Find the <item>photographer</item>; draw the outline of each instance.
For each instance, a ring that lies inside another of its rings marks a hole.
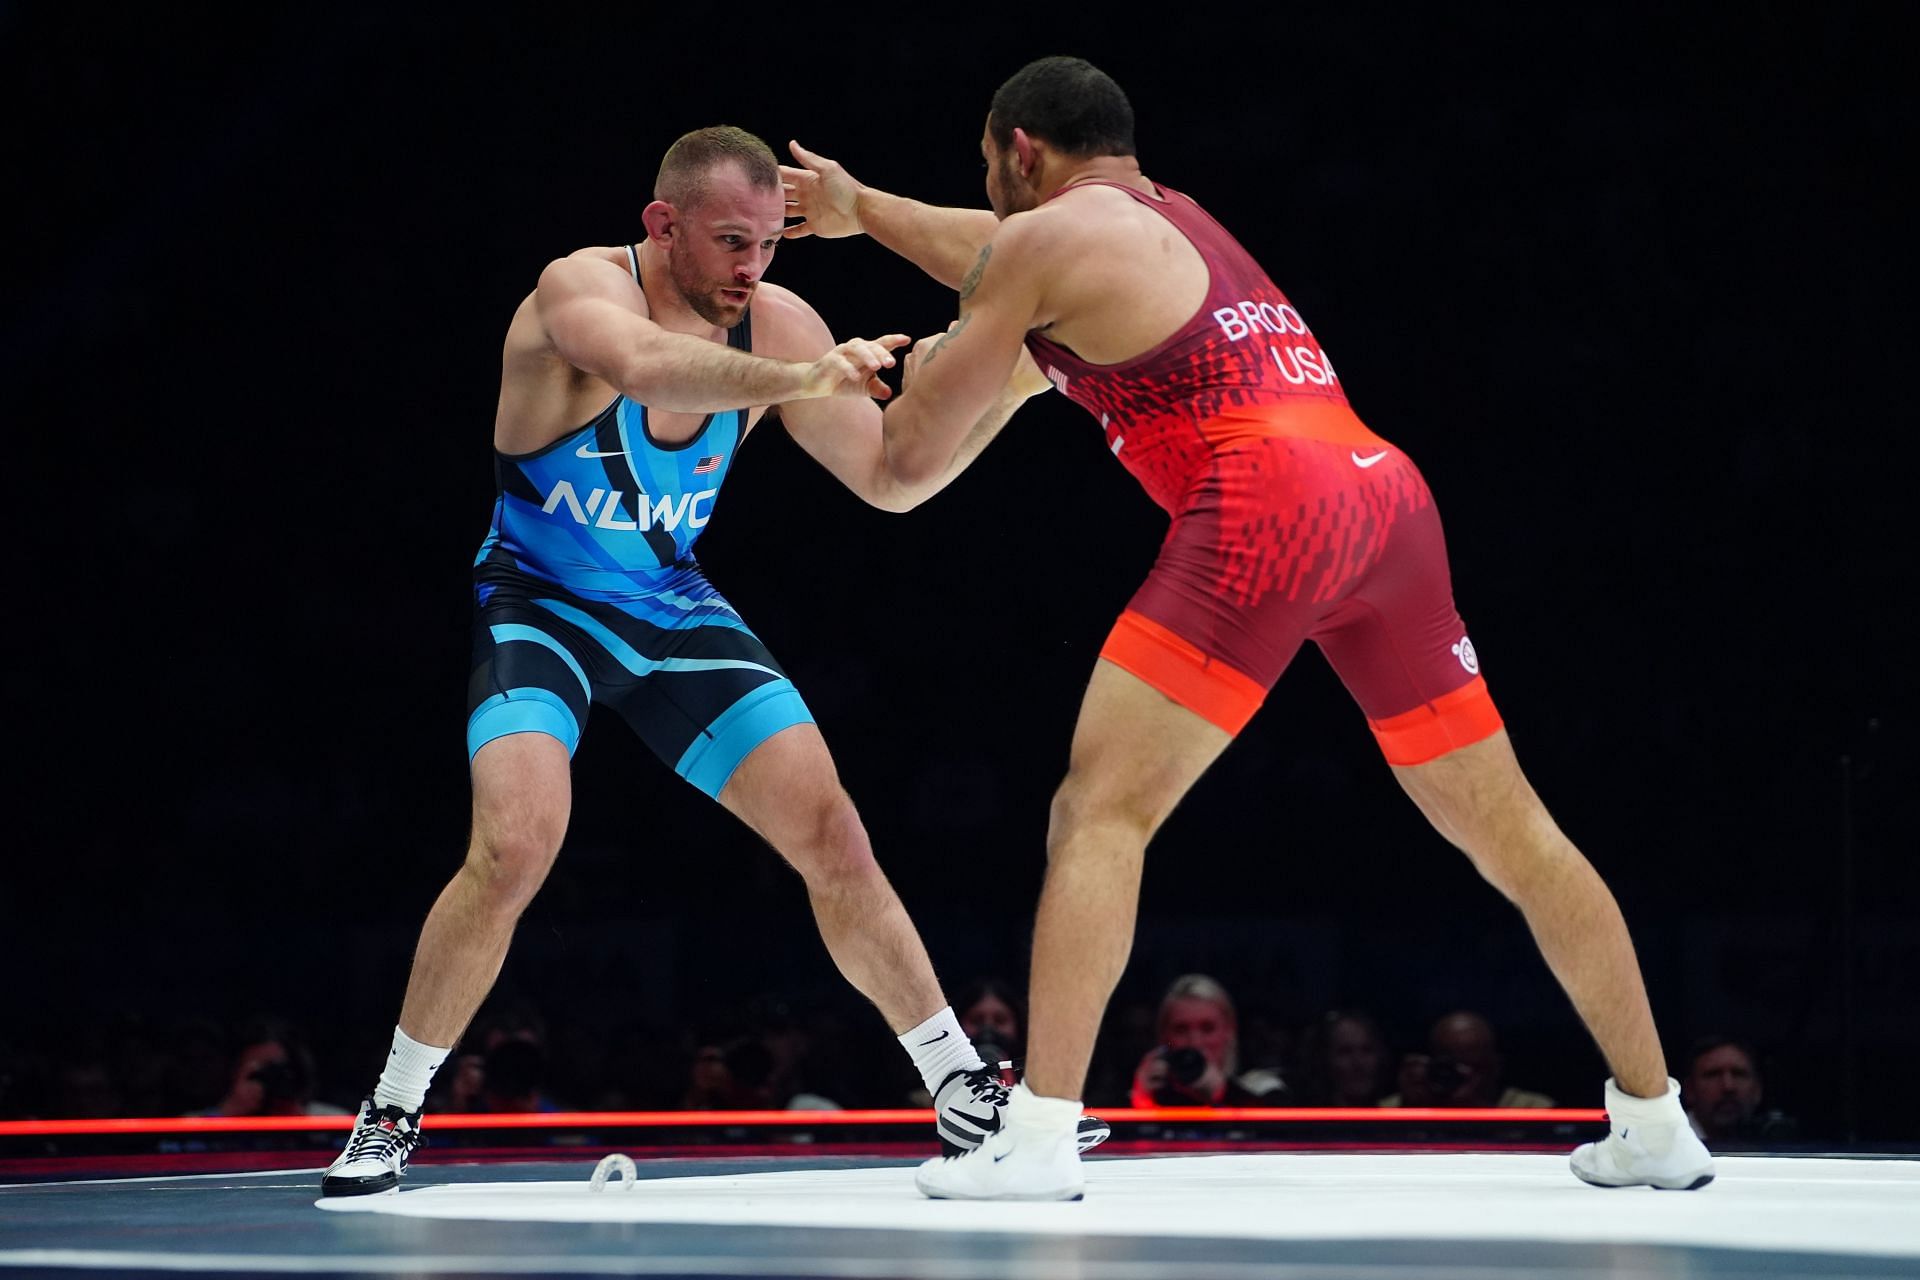
[[[1459,1011],[1440,1018],[1430,1030],[1428,1054],[1407,1054],[1400,1069],[1400,1092],[1381,1099],[1381,1107],[1537,1108],[1554,1106],[1553,1099],[1543,1094],[1504,1085],[1504,1064],[1490,1023],[1478,1013]]]
[[[1009,984],[993,978],[980,978],[961,989],[953,1002],[961,1027],[987,1065],[995,1068],[1000,1062],[1018,1060],[1024,1053],[1024,1007],[1019,995]]]
[[[1025,1005],[1014,985],[996,977],[979,977],[959,988],[951,1004],[961,1028],[987,1067],[996,1071],[1009,1085],[1018,1079],[1018,1066],[1024,1054]],[[931,1099],[924,1089],[916,1086],[907,1096],[908,1105],[923,1107],[931,1104]],[[1014,1062],[1015,1068],[1002,1068],[1001,1063]]]
[[[1229,994],[1214,978],[1193,973],[1174,980],[1162,999],[1157,1022],[1159,1044],[1141,1060],[1134,1077],[1130,1098],[1133,1106],[1256,1106],[1283,1105],[1288,1095],[1285,1083],[1275,1071],[1263,1068],[1240,1073],[1237,1013]]]
[[[269,1019],[255,1022],[241,1029],[243,1046],[236,1058],[232,1081],[224,1098],[206,1114],[220,1116],[319,1115],[348,1115],[346,1109],[313,1100],[315,1068],[313,1057],[300,1037],[284,1022]]]

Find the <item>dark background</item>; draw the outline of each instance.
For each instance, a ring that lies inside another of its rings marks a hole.
[[[1905,802],[1917,780],[1908,664],[1911,290],[1912,29],[1900,8],[1758,6],[1709,16],[1557,5],[1552,14],[1220,9],[963,22],[889,14],[538,8],[438,16],[300,7],[233,14],[0,5],[0,167],[11,221],[1,351],[13,448],[5,707],[14,745],[0,886],[1,1031],[17,1052],[74,1053],[115,1026],[279,1012],[321,1047],[327,1092],[351,1103],[378,1069],[420,918],[462,852],[469,566],[494,496],[488,443],[505,322],[550,257],[636,238],[660,153],[681,131],[721,121],[808,143],[874,184],[942,203],[984,204],[976,142],[992,88],[1032,56],[1071,51],[1101,64],[1133,95],[1143,168],[1204,202],[1266,266],[1325,343],[1361,416],[1420,461],[1446,516],[1460,606],[1535,786],[1622,898],[1671,1047],[1716,1028],[1760,1041],[1773,1094],[1819,1136],[1911,1141],[1920,909]],[[1077,408],[1036,401],[953,489],[906,518],[865,509],[771,426],[745,449],[699,554],[806,694],[942,975],[1022,974],[1049,797],[1095,652],[1165,527]],[[1450,1007],[1481,1008],[1501,1027],[1513,1082],[1597,1106],[1602,1068],[1511,910],[1401,800],[1345,691],[1311,649],[1161,835],[1149,860],[1139,946],[1118,1007],[1152,1001],[1175,973],[1212,971],[1252,1015],[1289,1027],[1338,1002],[1373,1008],[1403,1049]],[[670,1032],[755,1000],[845,1011],[845,1061],[909,1082],[876,1017],[847,1003],[789,872],[604,716],[579,751],[573,831],[502,979],[584,1040],[617,1025]],[[944,328],[952,297],[866,241],[786,246],[770,275],[808,298],[841,336]]]

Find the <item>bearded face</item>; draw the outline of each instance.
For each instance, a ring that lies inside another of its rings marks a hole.
[[[780,242],[785,214],[784,192],[776,185],[769,189],[756,188],[740,166],[728,164],[709,171],[696,196],[686,207],[673,210],[673,232],[665,247],[670,280],[689,309],[709,323],[726,329],[738,325],[746,314],[758,285]]]
[[[667,255],[670,277],[681,298],[692,311],[710,324],[729,329],[739,324],[746,314],[754,285],[742,285],[734,273],[723,268],[717,270],[706,260],[709,256],[683,248],[677,242]]]
[[[991,208],[997,217],[1003,220],[1013,214],[1034,209],[1039,202],[1033,187],[1020,175],[1017,166],[1017,150],[1011,146],[1003,150],[996,145],[989,129],[982,136],[982,154],[986,164],[986,191]]]

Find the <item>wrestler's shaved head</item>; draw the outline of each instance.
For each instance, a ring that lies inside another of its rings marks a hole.
[[[775,155],[762,139],[734,126],[717,126],[691,131],[680,138],[666,151],[654,185],[654,198],[684,210],[697,207],[706,196],[708,175],[718,166],[736,163],[755,189],[779,189],[780,178]]]

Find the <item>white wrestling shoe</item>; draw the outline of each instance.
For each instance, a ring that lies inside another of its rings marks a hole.
[[[323,1197],[374,1194],[397,1189],[412,1150],[424,1142],[420,1129],[421,1112],[406,1113],[396,1106],[376,1107],[371,1096],[363,1100],[354,1128],[341,1155],[336,1158],[323,1176],[321,1187]]]
[[[1715,1177],[1712,1157],[1692,1128],[1680,1102],[1679,1084],[1669,1077],[1665,1094],[1655,1098],[1638,1098],[1620,1091],[1611,1077],[1605,1084],[1605,1098],[1611,1133],[1600,1141],[1581,1145],[1570,1156],[1571,1171],[1584,1182],[1606,1188],[1645,1185],[1668,1190],[1694,1190],[1711,1183]]]
[[[1078,1144],[1079,1102],[1070,1100],[1038,1097],[1021,1084],[1014,1088],[1002,1114],[1000,1126],[974,1150],[962,1155],[929,1160],[916,1171],[915,1185],[926,1197],[938,1199],[1058,1201],[1083,1199],[1084,1183]]]

